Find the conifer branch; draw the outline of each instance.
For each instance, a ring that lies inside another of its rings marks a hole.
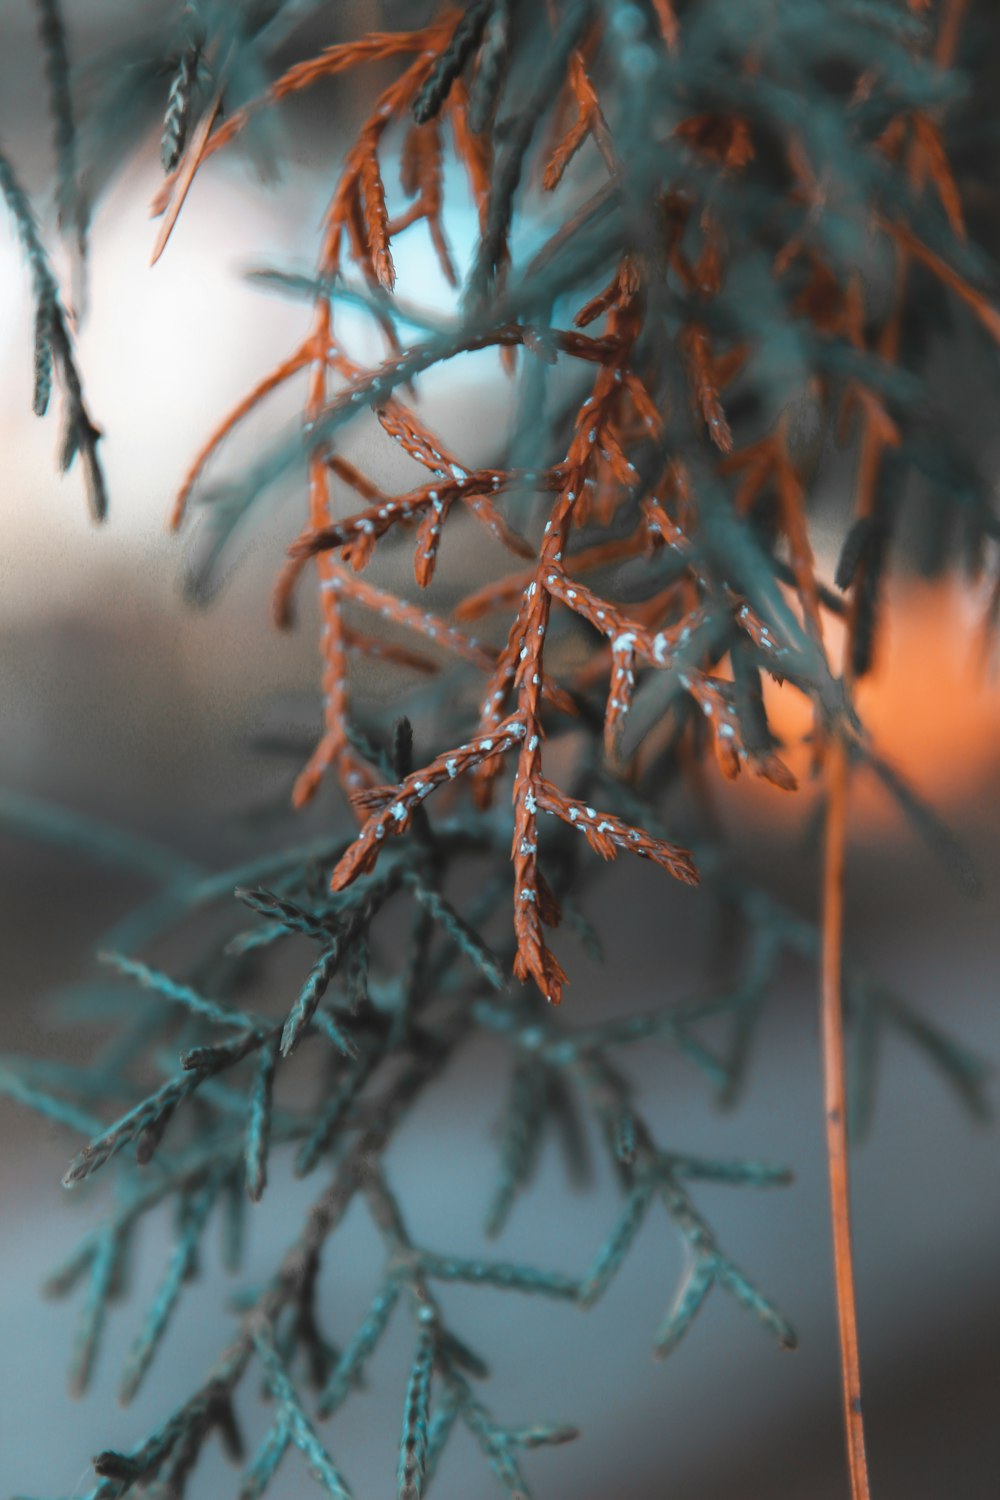
[[[894,771],[862,721],[854,688],[876,663],[914,477],[942,517],[931,543],[961,533],[969,575],[1000,566],[993,485],[926,399],[934,374],[919,342],[931,327],[920,286],[947,297],[978,338],[1000,339],[988,259],[973,245],[950,143],[951,78],[965,0],[944,4],[935,35],[922,6],[779,0],[760,29],[737,7],[575,0],[432,7],[422,26],[341,39],[288,65],[296,2],[248,15],[213,6],[171,15],[123,75],[157,117],[163,167],[154,260],[182,228],[185,200],[210,163],[288,98],[374,65],[357,128],[331,172],[312,274],[268,269],[255,282],[307,303],[310,326],[219,422],[187,466],[170,517],[176,529],[201,500],[202,540],[188,592],[207,601],[234,530],[269,487],[297,475],[303,493],[272,603],[282,629],[311,577],[320,606],[318,737],[270,746],[297,761],[296,809],[334,782],[356,822],[215,874],[125,835],[7,797],[2,821],[142,874],[157,890],[100,948],[108,972],[72,998],[81,1021],[117,1019],[121,1034],[87,1067],[4,1059],[0,1089],[86,1141],[66,1171],[67,1186],[104,1171],[117,1185],[110,1213],[51,1278],[50,1291],[82,1302],[69,1378],[85,1387],[147,1215],[165,1202],[176,1209],[176,1240],[121,1377],[125,1400],[137,1391],[170,1334],[210,1219],[221,1221],[227,1266],[239,1266],[246,1220],[282,1171],[329,1174],[295,1240],[264,1285],[239,1294],[237,1334],[193,1395],[132,1450],[99,1452],[90,1500],[120,1500],[131,1490],[179,1500],[211,1434],[241,1468],[244,1500],[262,1497],[293,1448],[336,1500],[350,1492],[318,1423],[350,1400],[394,1317],[413,1319],[395,1462],[401,1500],[423,1496],[459,1423],[507,1494],[524,1497],[531,1452],[576,1435],[565,1421],[501,1422],[478,1393],[488,1365],[447,1320],[450,1285],[547,1298],[570,1311],[596,1303],[664,1213],[685,1250],[685,1269],[652,1336],[660,1357],[681,1345],[713,1290],[728,1292],[785,1349],[796,1337],[782,1310],[723,1247],[698,1203],[703,1182],[759,1189],[789,1182],[786,1170],[754,1159],[708,1158],[653,1133],[628,1074],[609,1053],[657,1039],[731,1102],[745,1079],[757,1024],[788,953],[820,965],[824,1092],[849,1469],[854,1500],[868,1500],[849,1211],[848,1132],[871,1116],[878,1034],[893,1025],[919,1046],[978,1115],[986,1105],[984,1069],[962,1046],[849,959],[843,921],[848,782],[854,763],[867,766],[970,889],[975,875],[949,830]],[[559,1269],[416,1244],[385,1159],[417,1100],[482,1037],[503,1051],[508,1084],[485,1231],[498,1236],[529,1194],[545,1142],[558,1139],[571,1181],[585,1177],[596,1139],[619,1190],[617,1206],[577,1265]],[[708,890],[732,919],[734,975],[722,991],[578,1024],[556,1008],[568,982],[559,924],[600,948],[580,895],[594,868],[625,850],[685,885],[685,909]],[[772,714],[770,683],[805,701],[827,794],[822,916],[818,927],[727,865],[711,828],[709,775],[753,775],[790,794],[802,778]],[[1,155],[0,182],[31,272],[35,319],[34,408],[43,412],[57,383],[66,405],[65,465],[80,452],[97,516],[105,494],[60,293],[23,189]],[[352,1203],[369,1216],[385,1254],[377,1288],[340,1337],[319,1299],[325,1250]],[[515,389],[509,432],[501,400],[482,403],[487,454],[466,429],[446,438],[420,398],[432,374],[491,352]],[[38,0],[56,128],[59,205],[78,216],[87,132],[75,130],[60,5]],[[211,487],[219,449],[275,392],[300,384],[300,421],[225,487]],[[851,445],[856,476],[833,582],[827,580],[812,513],[830,435]],[[404,234],[426,235],[456,299],[447,315],[428,315],[395,292]],[[249,1368],[262,1372],[274,1403],[264,1442],[244,1458],[233,1401]],[[392,732],[371,707],[364,667],[375,658],[419,680]],[[464,171],[480,233],[465,267],[453,250],[451,161]],[[408,467],[397,488],[340,449],[349,423]],[[341,335],[342,306],[370,320],[383,354],[361,362]],[[295,976],[275,1005],[260,1003],[255,980],[279,944]],[[452,586],[449,547],[466,522],[477,526],[476,574]],[[402,541],[412,549],[412,582],[375,570]],[[889,293],[880,301],[862,273],[883,256]],[[829,646],[832,620],[847,623],[839,671]],[[146,960],[169,934],[176,971]],[[286,1108],[287,1067],[309,1080]]]

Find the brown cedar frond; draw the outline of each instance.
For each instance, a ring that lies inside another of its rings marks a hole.
[[[587,138],[602,130],[606,131],[596,91],[587,73],[582,52],[577,48],[570,56],[567,87],[576,105],[577,116],[571,127],[554,149],[546,165],[542,180],[545,191],[553,191],[560,183],[571,161]]]
[[[693,392],[698,409],[708,429],[711,440],[723,453],[731,453],[733,445],[732,433],[719,397],[716,364],[713,360],[708,332],[703,324],[688,324],[680,336],[681,347],[688,361]]]
[[[391,292],[395,284],[395,272],[390,249],[389,222],[384,187],[379,166],[375,140],[362,154],[358,177],[364,201],[366,230],[375,278],[384,289]]]

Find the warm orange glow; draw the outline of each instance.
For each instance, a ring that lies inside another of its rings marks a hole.
[[[857,689],[858,708],[883,757],[938,808],[955,808],[970,800],[990,779],[1000,757],[1000,675],[989,673],[983,652],[982,599],[960,584],[909,583],[892,587],[883,612],[876,669]],[[813,727],[809,704],[796,690],[767,682],[765,696],[770,722],[787,747],[781,754],[797,776],[807,797],[812,784],[811,755],[806,739]],[[801,798],[787,796],[758,779],[741,778],[740,809],[752,818],[801,815]],[[899,816],[872,776],[860,774],[852,787],[852,811],[865,828],[883,830]],[[833,660],[837,661],[843,630],[840,621],[825,621],[825,638]]]

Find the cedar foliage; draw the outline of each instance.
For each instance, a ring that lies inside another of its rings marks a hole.
[[[242,1296],[237,1334],[188,1399],[130,1453],[100,1452],[88,1500],[181,1496],[213,1432],[241,1468],[241,1497],[260,1496],[292,1447],[331,1497],[350,1494],[322,1422],[349,1399],[392,1315],[413,1317],[413,1365],[401,1385],[398,1494],[424,1494],[456,1423],[465,1425],[506,1493],[527,1495],[523,1451],[572,1438],[573,1429],[494,1415],[480,1394],[486,1364],[451,1324],[440,1288],[459,1281],[591,1305],[610,1284],[655,1204],[688,1246],[688,1269],[653,1337],[659,1355],[674,1351],[713,1288],[730,1293],[786,1348],[795,1333],[697,1209],[699,1181],[765,1187],[788,1180],[780,1167],[683,1155],[653,1138],[617,1052],[654,1037],[670,1041],[725,1099],[738,1089],[757,1020],[786,953],[821,960],[826,1099],[850,1479],[854,1497],[867,1495],[850,1259],[846,1130],[868,1124],[877,1033],[896,1026],[927,1052],[977,1114],[985,1108],[983,1066],[925,1016],[842,958],[843,845],[850,776],[867,766],[899,800],[967,886],[976,878],[950,834],[873,745],[853,701],[887,627],[884,578],[914,543],[930,571],[959,568],[998,605],[997,522],[990,486],[932,375],[933,340],[971,349],[996,389],[996,269],[968,232],[960,185],[978,159],[959,47],[977,13],[959,0],[546,0],[392,7],[392,26],[296,53],[304,17],[326,26],[330,8],[300,3],[167,5],[142,41],[107,59],[79,129],[60,5],[38,4],[52,90],[60,223],[83,251],[92,193],[112,176],[143,120],[154,122],[164,168],[154,260],[168,251],[191,189],[211,191],[211,157],[250,142],[289,96],[356,75],[368,101],[354,139],[335,162],[312,276],[270,269],[260,279],[313,310],[309,331],[210,433],[184,475],[171,515],[178,528],[201,502],[189,595],[210,600],[233,535],[274,490],[302,480],[305,518],[275,582],[274,617],[289,629],[299,588],[319,589],[323,727],[294,784],[297,808],[331,783],[344,793],[327,837],[266,852],[242,869],[211,873],[133,840],[7,797],[5,819],[153,876],[158,888],[101,953],[111,977],[82,996],[100,1016],[121,1009],[121,1036],[86,1069],[8,1059],[4,1088],[85,1138],[64,1179],[69,1187],[116,1163],[109,1213],[48,1285],[81,1299],[70,1381],[84,1390],[147,1212],[173,1201],[177,1238],[121,1379],[124,1401],[141,1387],[196,1265],[206,1225],[221,1218],[237,1266],[244,1209],[284,1167],[325,1181],[296,1239],[265,1285]],[[509,1045],[510,1085],[486,1233],[500,1234],[553,1130],[579,1159],[581,1111],[593,1116],[621,1187],[622,1211],[588,1265],[573,1274],[414,1244],[383,1155],[417,1099],[483,1030]],[[705,1000],[574,1025],[555,933],[562,921],[598,944],[580,901],[594,859],[645,858],[685,885],[705,885],[737,918],[742,968],[733,989]],[[788,682],[813,708],[814,774],[825,782],[826,860],[822,919],[816,927],[730,868],[697,810],[703,762],[795,791],[765,709],[764,678]],[[27,200],[3,157],[0,184],[27,255],[37,307],[36,410],[58,378],[66,409],[65,464],[81,453],[98,517],[105,495],[64,309]],[[470,469],[420,414],[421,379],[430,368],[493,348],[515,386],[513,422],[489,410],[491,464]],[[353,1199],[361,1198],[386,1248],[376,1299],[340,1348],[320,1322],[316,1293],[330,1241]],[[210,479],[217,449],[249,413],[290,380],[302,386],[302,422],[225,485]],[[404,233],[428,233],[456,301],[445,319],[395,297],[394,245]],[[460,516],[486,531],[508,565],[456,603],[435,582],[438,558]],[[362,421],[412,460],[412,486],[388,495],[338,449],[340,432]],[[829,472],[853,476],[836,577],[825,583],[813,555],[817,506]],[[365,660],[377,656],[417,681],[393,729],[365,706]],[[472,264],[457,265],[446,234],[451,162],[463,168],[480,223]],[[235,1399],[252,1365],[272,1395],[271,1427],[256,1454],[244,1454]],[[276,1014],[251,1003],[276,945],[301,955],[301,985]],[[384,361],[366,368],[339,338],[341,306],[364,308],[384,338]],[[286,1058],[302,1047],[317,1059],[314,1101],[292,1111],[274,1100]],[[403,597],[366,576],[380,549],[410,540],[415,587]],[[166,934],[192,932],[186,972],[168,975],[141,956]],[[150,1093],[138,1063],[167,1059],[167,1080]],[[847,625],[843,660],[827,646],[833,618]],[[844,1012],[856,1060],[845,1095]],[[107,1124],[104,1105],[124,1097],[129,1107]]]

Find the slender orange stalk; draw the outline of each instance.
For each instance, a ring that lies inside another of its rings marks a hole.
[[[183,161],[172,179],[172,195],[165,209],[165,216],[157,235],[151,255],[150,264],[155,265],[167,245],[200,164],[205,157],[213,127],[222,106],[223,92],[221,86],[216,92],[209,107],[204,113]]]
[[[847,1131],[842,968],[843,898],[849,768],[844,737],[835,730],[830,737],[827,750],[827,806],[822,935],[822,1037],[825,1115],[846,1440],[852,1500],[868,1500],[870,1493],[864,1432],[850,1211],[850,1186]],[[920,261],[964,301],[993,336],[1000,338],[1000,319],[987,301],[919,240],[907,226],[883,222],[884,229],[896,239],[899,257],[895,308],[882,333],[880,355],[893,363],[897,357],[901,315],[911,257]],[[879,410],[869,399],[860,476],[860,514],[871,513],[877,469],[888,436],[878,426]],[[967,0],[949,0],[944,9],[933,58],[940,68],[952,66]],[[852,680],[853,645],[859,619],[856,582],[851,603],[844,663],[845,680]]]
[[[822,1043],[825,1117],[846,1437],[852,1500],[867,1500],[870,1494],[864,1435],[851,1230],[845,1072],[842,970],[843,901],[848,785],[847,751],[841,735],[834,730],[827,749],[827,807],[822,932]]]
[[[934,53],[935,61],[939,67],[946,68],[951,66],[957,51],[960,27],[967,7],[967,0],[949,0],[944,8]]]

